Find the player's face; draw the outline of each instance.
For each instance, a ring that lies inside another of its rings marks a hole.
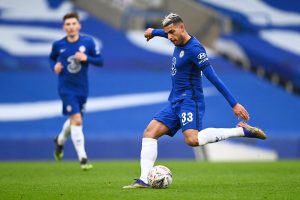
[[[175,45],[179,45],[183,44],[184,40],[183,34],[184,32],[184,28],[183,24],[171,24],[165,27],[164,28],[165,33],[169,34],[168,35],[168,39]]]
[[[81,26],[79,22],[76,18],[69,18],[65,20],[63,27],[66,32],[68,37],[74,37],[78,35],[80,30]]]

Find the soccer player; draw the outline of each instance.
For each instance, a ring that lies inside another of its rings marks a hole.
[[[139,179],[135,179],[133,183],[122,188],[145,188],[149,187],[147,179],[147,174],[154,165],[157,157],[157,140],[164,135],[174,136],[181,127],[183,133],[185,142],[191,146],[201,146],[209,143],[213,143],[233,137],[244,137],[266,139],[266,135],[263,131],[244,122],[240,122],[236,128],[209,128],[202,130],[202,120],[205,108],[203,91],[202,86],[202,75],[204,74],[211,83],[215,86],[228,102],[232,108],[235,115],[246,121],[250,118],[247,111],[233,96],[224,84],[219,78],[210,64],[205,50],[201,43],[194,37],[189,35],[180,16],[173,13],[171,13],[162,20],[163,29],[155,29],[149,28],[145,31],[144,35],[148,41],[156,36],[168,38],[175,46],[172,59],[171,68],[172,89],[168,99],[170,103],[157,113],[150,122],[144,132],[140,157],[141,174]]]
[[[89,63],[99,66],[103,66],[103,60],[99,50],[99,48],[91,37],[79,34],[81,27],[78,14],[75,12],[66,14],[63,18],[63,28],[66,33],[65,37],[53,43],[50,55],[50,64],[53,70],[58,76],[58,90],[62,103],[63,114],[69,117],[64,124],[61,131],[54,141],[56,146],[54,156],[56,160],[61,160],[63,157],[63,146],[70,135],[78,156],[82,170],[90,170],[93,166],[89,163],[88,163],[86,151],[85,152],[84,136],[82,128],[83,114],[88,94],[88,67]]]

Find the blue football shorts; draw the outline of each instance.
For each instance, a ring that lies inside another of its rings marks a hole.
[[[87,97],[85,96],[81,96],[69,94],[61,94],[60,96],[62,101],[63,107],[62,109],[63,115],[67,115],[70,116],[74,114],[79,113],[83,114],[85,111],[85,107],[87,99]]]
[[[202,128],[202,120],[204,115],[205,109],[205,105],[203,101],[201,102],[190,99],[184,99],[180,101],[175,103],[170,103],[156,114],[153,118],[154,119],[158,121],[163,123],[165,125],[170,129],[170,132],[166,134],[172,137],[176,134],[179,129],[182,129],[182,133],[183,132],[188,129],[194,129],[200,131]]]

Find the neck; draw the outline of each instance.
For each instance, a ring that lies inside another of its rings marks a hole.
[[[183,45],[186,44],[190,39],[191,37],[186,31],[183,36]]]
[[[68,42],[72,42],[70,43],[75,42],[79,39],[79,34],[72,36],[67,36],[67,37]]]

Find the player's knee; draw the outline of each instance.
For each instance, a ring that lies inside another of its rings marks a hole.
[[[147,127],[144,131],[144,136],[145,138],[149,138],[158,139],[158,137],[155,130],[151,128]]]
[[[82,125],[82,118],[81,117],[73,116],[73,118],[72,116],[70,120],[71,124],[71,125],[80,126]]]
[[[75,120],[71,122],[71,124],[77,126],[81,126],[82,125],[82,121],[80,120]]]
[[[199,144],[197,136],[193,135],[189,135],[191,136],[187,136],[184,138],[187,145],[188,144],[189,146],[196,147],[194,146],[199,146]]]

